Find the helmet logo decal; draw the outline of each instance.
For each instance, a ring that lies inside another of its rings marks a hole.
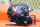
[[[17,5],[16,8],[14,6],[13,9],[16,13],[18,7]]]

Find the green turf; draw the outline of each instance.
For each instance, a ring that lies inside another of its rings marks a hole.
[[[20,3],[24,3],[30,7],[28,8],[39,9],[40,9],[39,5],[40,7],[40,3],[39,0],[14,0],[16,1],[12,0],[10,1],[13,1],[12,4],[22,2]]]
[[[40,11],[40,0],[8,0],[12,2],[8,2],[12,4],[22,2],[20,3],[24,3],[30,7],[28,8],[39,9]],[[4,0],[3,2],[2,0],[0,3],[4,3],[5,4]]]

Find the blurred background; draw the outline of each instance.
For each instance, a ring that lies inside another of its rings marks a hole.
[[[7,13],[8,9],[10,6],[11,5],[15,3],[23,3],[29,6],[29,8],[31,8],[35,11],[33,11],[28,14],[33,15],[37,16],[36,17],[36,22],[39,22],[39,23],[36,24],[38,25],[32,25],[27,27],[40,27],[40,4],[40,0],[0,0],[0,27],[11,27],[9,26],[5,26],[5,24],[9,24],[9,19]],[[23,26],[11,26],[14,27],[25,27]],[[36,13],[36,11],[37,11],[37,12]]]
[[[15,3],[23,3],[29,6],[29,8],[31,8],[35,11],[40,12],[40,0],[0,0],[1,5],[2,4],[11,5]]]

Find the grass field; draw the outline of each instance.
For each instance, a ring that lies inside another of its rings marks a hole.
[[[24,3],[30,7],[28,8],[32,8],[35,9],[40,10],[40,0],[9,0],[9,2],[10,4],[19,3],[19,2]],[[3,1],[0,2],[3,3]],[[4,3],[5,5],[5,2]]]
[[[40,9],[39,5],[40,7],[40,0],[11,0],[12,4],[15,3],[20,3],[18,2],[24,3],[30,7],[31,8],[36,9]]]

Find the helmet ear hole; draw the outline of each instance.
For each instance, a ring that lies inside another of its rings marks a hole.
[[[23,9],[25,9],[24,7]]]

